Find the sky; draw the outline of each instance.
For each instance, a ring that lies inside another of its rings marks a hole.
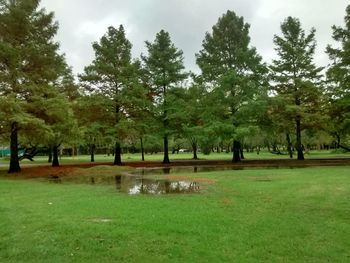
[[[184,61],[186,69],[199,74],[199,70],[195,62],[195,54],[199,52],[206,32],[211,32],[211,28],[217,22],[218,18],[228,10],[233,10],[238,16],[243,16],[245,21],[251,25],[250,29],[251,45],[255,47],[265,62],[270,63],[272,59],[276,58],[272,36],[281,34],[280,25],[287,16],[292,16],[300,19],[303,28],[307,33],[313,26],[316,30],[317,49],[315,55],[315,62],[320,66],[328,66],[328,57],[324,52],[328,44],[333,44],[331,25],[343,26],[346,6],[350,4],[349,0],[83,0],[42,0],[40,5],[50,12],[54,12],[59,25],[59,29],[56,39],[61,44],[61,52],[65,53],[68,64],[72,67],[75,74],[83,72],[85,66],[89,65],[94,57],[92,43],[99,40],[106,32],[109,26],[117,27],[122,23],[126,31],[126,35],[133,45],[132,56],[139,59],[141,53],[146,54],[145,41],[153,41],[157,32],[163,29],[169,32],[172,40],[176,47],[184,51]]]

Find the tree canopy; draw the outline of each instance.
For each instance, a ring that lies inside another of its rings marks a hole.
[[[230,10],[223,14],[204,37],[200,51],[196,55],[196,62],[200,70],[198,74],[190,73],[185,68],[183,51],[174,44],[168,32],[162,29],[156,34],[154,40],[145,42],[146,53],[137,58],[132,56],[132,44],[128,39],[123,25],[107,27],[105,35],[92,44],[94,59],[76,79],[66,61],[55,38],[59,27],[53,14],[39,7],[40,0],[0,0],[0,141],[9,143],[11,151],[9,173],[20,172],[20,149],[40,146],[53,156],[52,165],[59,166],[59,155],[65,148],[78,149],[91,155],[91,161],[95,160],[95,152],[103,150],[107,155],[113,149],[115,165],[122,165],[122,153],[126,151],[140,152],[143,161],[145,152],[164,152],[163,163],[170,163],[169,148],[178,153],[180,148],[192,150],[194,159],[198,159],[197,152],[208,154],[215,150],[233,152],[232,161],[237,162],[244,159],[243,149],[250,150],[265,147],[272,153],[288,152],[291,159],[296,149],[298,160],[304,160],[304,151],[311,147],[338,147],[349,150],[346,144],[350,142],[350,6],[347,7],[343,26],[333,26],[333,38],[338,45],[328,46],[326,52],[331,60],[328,68],[318,67],[314,61],[315,50],[317,46],[314,27],[306,33],[299,18],[287,17],[281,24],[281,32],[273,37],[277,57],[267,64],[251,44],[250,27],[243,17]]]

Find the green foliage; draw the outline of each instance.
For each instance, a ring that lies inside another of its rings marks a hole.
[[[147,56],[142,56],[142,61],[143,59],[145,69],[153,89],[154,95],[159,96],[161,100],[163,100],[167,89],[173,87],[173,86],[186,78],[186,74],[183,72],[184,68],[183,63],[183,52],[175,47],[171,40],[169,33],[162,30],[157,34],[153,43],[146,41],[146,46],[148,54]]]
[[[270,67],[272,71],[271,75],[273,82],[272,91],[275,96],[272,105],[273,112],[277,117],[280,128],[288,134],[296,127],[296,147],[298,151],[298,159],[303,159],[302,149],[301,132],[304,129],[313,127],[322,123],[321,106],[321,90],[319,84],[321,68],[316,67],[313,61],[316,43],[315,38],[315,28],[311,29],[310,33],[306,35],[299,20],[295,18],[289,17],[281,24],[282,36],[275,36],[274,41],[278,57]],[[295,121],[295,127],[291,126],[291,120]]]
[[[183,63],[183,52],[177,49],[171,41],[169,33],[162,30],[157,34],[153,43],[146,41],[146,47],[148,52],[148,56],[142,56],[144,71],[148,81],[153,102],[157,107],[155,108],[156,112],[155,113],[156,118],[163,123],[164,121],[168,121],[168,109],[174,106],[173,104],[176,97],[172,96],[168,99],[169,95],[168,93],[169,89],[172,89],[177,86],[180,82],[186,78],[187,74],[183,72],[184,68]],[[168,133],[170,132],[165,130],[164,133]],[[164,129],[168,129],[166,126]]]
[[[211,82],[214,88],[214,92],[218,92],[221,97],[221,103],[224,104],[230,114],[234,114],[246,103],[253,99],[254,95],[258,93],[263,80],[262,77],[266,70],[265,66],[261,62],[261,57],[256,53],[256,49],[249,46],[250,42],[249,31],[249,24],[243,22],[243,17],[239,17],[232,11],[227,11],[218,21],[213,27],[212,34],[207,33],[203,42],[203,49],[197,55],[197,63],[201,69],[203,79],[207,82]]]
[[[69,107],[65,102],[65,98],[59,95],[57,88],[59,83],[63,88],[61,77],[69,74],[63,56],[59,54],[59,45],[54,40],[59,25],[53,21],[53,13],[48,13],[43,9],[39,9],[39,0],[19,0],[15,1],[3,0],[0,3],[0,94],[5,103],[1,107],[1,113],[6,121],[2,121],[2,129],[11,134],[11,139],[20,132],[22,143],[26,141],[33,145],[37,143],[46,143],[49,138],[57,137],[57,132],[68,137],[70,130],[65,125],[73,119]],[[14,164],[17,166],[15,170],[19,168],[17,157],[17,146],[15,140],[11,145],[12,149],[10,173]],[[62,121],[67,122],[64,126]],[[14,130],[9,127],[16,127]]]
[[[333,39],[339,43],[341,47],[337,48],[329,46],[327,48],[327,52],[332,62],[327,72],[328,81],[329,109],[329,113],[331,121],[331,133],[336,136],[338,142],[350,133],[350,58],[350,5],[346,8],[345,24],[345,28],[333,26]]]
[[[115,137],[116,145],[115,164],[121,164],[120,151],[120,144],[127,135],[129,126],[127,120],[129,100],[127,95],[128,89],[132,88],[137,82],[136,68],[131,61],[131,51],[132,45],[125,35],[125,30],[121,24],[118,29],[110,26],[106,34],[97,42],[93,43],[93,48],[95,52],[95,58],[91,65],[85,67],[84,73],[79,76],[80,80],[86,91],[95,94],[102,96],[104,101],[107,117],[102,122],[107,122],[108,132],[110,135]]]
[[[249,119],[253,117],[246,109],[252,106],[259,96],[265,92],[266,81],[265,77],[266,67],[261,61],[261,57],[257,54],[256,49],[250,46],[249,28],[249,24],[245,23],[243,17],[239,17],[232,11],[227,11],[212,28],[212,33],[206,33],[203,43],[203,49],[196,55],[197,59],[197,63],[201,70],[201,77],[203,82],[207,87],[208,93],[211,101],[206,105],[210,107],[209,111],[212,113],[210,119],[214,118],[221,124],[213,123],[214,129],[217,136],[224,140],[231,138],[242,139],[246,134],[241,133],[244,129],[236,129],[244,123],[249,123]],[[251,124],[256,125],[256,118]],[[220,132],[214,127],[220,127]]]
[[[251,75],[255,75],[257,71],[264,71],[264,67],[261,63],[261,57],[257,53],[255,48],[250,47],[249,24],[245,23],[243,17],[239,17],[232,11],[228,11],[223,16],[219,18],[217,24],[213,26],[211,34],[207,32],[203,41],[203,49],[196,55],[197,59],[197,63],[201,70],[203,78],[207,81],[216,81],[226,74],[234,74],[241,77]]]
[[[172,96],[169,96],[168,92],[185,79],[187,75],[184,71],[183,60],[183,52],[175,47],[170,38],[170,34],[162,30],[156,34],[156,36],[153,43],[146,41],[146,47],[148,52],[148,56],[141,56],[144,63],[144,69],[150,86],[153,102],[156,105],[154,115],[156,119],[160,124],[164,140],[164,162],[169,163],[168,152],[168,136],[172,133],[171,124],[172,124],[171,117],[171,109],[176,101],[176,97]]]
[[[206,32],[201,49],[195,59],[202,73],[185,83],[187,75],[183,63],[183,52],[172,43],[169,33],[163,30],[157,33],[153,42],[146,41],[147,54],[141,56],[141,60],[132,60],[131,51],[132,45],[125,35],[125,30],[121,24],[118,29],[110,26],[104,36],[92,45],[96,57],[79,77],[80,85],[76,84],[71,70],[66,63],[63,55],[59,54],[59,44],[54,40],[58,27],[53,14],[39,8],[40,0],[0,0],[0,141],[7,142],[10,134],[19,134],[19,143],[23,146],[73,144],[96,144],[121,149],[121,143],[136,148],[141,140],[146,148],[155,152],[160,150],[161,140],[167,145],[170,137],[170,147],[182,145],[208,153],[217,146],[229,149],[228,145],[233,138],[250,147],[264,145],[275,146],[287,141],[288,147],[295,143],[300,153],[302,148],[301,133],[305,138],[305,144],[327,143],[330,138],[323,133],[326,129],[337,139],[338,143],[348,141],[350,129],[350,58],[350,5],[346,8],[345,27],[333,26],[333,39],[339,43],[339,47],[327,46],[327,52],[332,62],[327,72],[327,89],[323,90],[321,78],[322,68],[317,67],[313,61],[316,44],[314,28],[306,34],[297,18],[288,17],[281,25],[282,35],[273,37],[278,57],[270,67],[271,72],[269,80],[266,66],[254,47],[250,43],[249,31],[250,25],[232,11],[228,11],[220,17],[210,32]]]

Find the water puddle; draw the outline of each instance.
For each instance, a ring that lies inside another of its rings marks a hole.
[[[71,183],[97,185],[102,185],[111,186],[118,192],[126,193],[131,195],[144,194],[156,195],[169,194],[175,194],[196,193],[200,192],[203,186],[203,182],[199,179],[198,181],[186,180],[188,174],[194,173],[233,170],[241,170],[245,169],[244,167],[226,166],[184,166],[182,167],[168,167],[146,168],[138,168],[123,175],[117,175],[113,174],[105,175],[102,169],[99,174],[92,173],[76,176],[65,176],[53,175],[48,178],[49,182],[56,183]],[[178,179],[176,178],[179,176],[171,176],[170,179],[163,175],[179,174],[183,174],[187,175]],[[262,178],[258,178],[254,181],[263,182],[270,182],[270,179]],[[264,169],[275,169],[280,167],[264,167]],[[248,169],[253,169],[256,167],[251,167]]]
[[[184,166],[182,167],[166,167],[144,168],[136,168],[135,171],[132,171],[131,174],[142,176],[153,175],[165,175],[174,174],[187,173],[208,172],[218,171],[233,170],[242,170],[245,168],[243,167],[219,166]]]
[[[281,167],[277,165],[273,166],[259,167],[249,166],[251,167],[237,166],[227,166],[221,165],[223,166],[193,166],[171,167],[166,167],[144,168],[137,168],[133,171],[131,173],[135,175],[143,176],[152,175],[167,175],[171,174],[190,173],[212,172],[217,171],[225,171],[244,170],[248,169],[250,170],[257,169],[255,170],[264,169],[277,169],[281,168],[290,169],[304,168],[307,166],[299,166],[295,167],[291,166]]]
[[[62,184],[63,183],[75,183],[79,184],[102,185],[109,185],[114,187],[117,192],[127,193],[131,195],[144,194],[156,195],[169,194],[175,194],[196,193],[200,192],[201,188],[200,184],[198,182],[190,181],[178,181],[165,179],[157,179],[132,175],[118,175],[114,176],[66,176],[62,177],[54,176],[49,177],[49,182]]]

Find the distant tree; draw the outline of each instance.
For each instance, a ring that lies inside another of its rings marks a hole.
[[[53,21],[53,13],[48,13],[43,9],[39,9],[39,0],[0,0],[0,93],[2,102],[5,102],[1,107],[2,114],[6,116],[6,120],[3,124],[9,132],[11,153],[9,173],[20,172],[18,153],[18,135],[19,131],[36,131],[40,132],[46,130],[46,126],[45,121],[36,116],[36,110],[31,106],[41,100],[51,92],[52,83],[60,77],[65,69],[64,57],[58,54],[59,45],[53,40],[58,28],[58,24]]]
[[[302,161],[304,158],[301,134],[302,130],[318,121],[320,118],[319,112],[320,108],[320,97],[321,91],[318,85],[321,75],[322,68],[317,67],[313,62],[313,58],[316,46],[315,35],[315,30],[313,27],[307,36],[301,26],[300,21],[295,18],[289,17],[281,24],[282,36],[275,35],[274,40],[278,57],[271,66],[273,83],[272,92],[274,92],[281,105],[283,105],[285,114],[287,113],[286,121],[294,120],[295,124],[297,159]]]
[[[60,147],[65,143],[68,144],[76,142],[81,135],[80,131],[78,129],[77,122],[74,115],[71,105],[66,97],[62,94],[58,94],[51,98],[48,98],[40,104],[46,110],[41,113],[41,118],[45,120],[45,122],[49,127],[48,134],[45,139],[41,138],[42,142],[46,141],[45,145],[51,145],[53,153],[52,166],[56,167],[59,166],[58,152]]]
[[[205,136],[204,131],[205,126],[206,100],[206,91],[202,85],[201,85],[194,82],[189,88],[184,91],[186,96],[184,101],[186,105],[182,105],[182,109],[184,120],[180,126],[185,137],[189,142],[191,146],[193,154],[193,159],[198,159],[197,153],[201,139]]]
[[[201,70],[203,80],[207,83],[208,89],[214,97],[219,98],[215,105],[221,108],[220,113],[223,119],[230,123],[232,131],[232,135],[235,139],[233,145],[233,161],[241,161],[241,145],[238,134],[234,135],[237,130],[237,124],[239,123],[236,118],[238,113],[242,107],[250,103],[260,91],[259,91],[264,84],[263,76],[266,72],[266,67],[261,61],[261,57],[257,54],[256,49],[250,46],[249,28],[249,24],[245,23],[243,17],[239,17],[232,11],[227,11],[212,28],[212,33],[206,33],[205,38],[202,45],[203,49],[196,55],[197,59],[197,63]]]
[[[163,30],[156,34],[156,37],[153,43],[146,41],[146,47],[148,52],[147,56],[141,56],[144,63],[144,67],[148,75],[150,81],[155,103],[156,103],[158,111],[156,115],[157,119],[162,123],[162,129],[164,145],[164,156],[163,163],[170,163],[168,152],[169,144],[168,139],[170,132],[168,110],[169,110],[168,91],[180,82],[185,79],[187,75],[184,71],[183,58],[183,52],[177,49],[171,41],[169,33],[168,33]]]
[[[141,158],[143,162],[145,160],[144,156],[145,156],[144,140],[146,135],[154,133],[158,131],[158,126],[153,114],[155,107],[152,100],[152,91],[147,72],[143,69],[140,61],[137,59],[134,63],[134,67],[136,72],[133,81],[133,85],[128,88],[123,94],[125,98],[125,106],[129,122],[128,123],[128,132],[127,136],[130,141],[132,141],[133,145],[140,143],[141,153]]]
[[[265,129],[270,130],[270,132],[280,134],[285,134],[285,139],[287,146],[287,150],[290,158],[293,158],[294,150],[293,142],[293,138],[295,127],[295,123],[292,121],[290,121],[290,116],[293,111],[286,107],[286,102],[284,96],[274,96],[269,99],[268,109],[269,111],[268,120],[269,118],[269,124],[265,125]],[[274,148],[273,152],[279,154],[281,153]]]
[[[330,46],[327,47],[327,52],[332,62],[327,72],[328,82],[328,93],[330,102],[329,107],[329,112],[331,123],[332,123],[331,132],[336,138],[338,147],[341,145],[341,140],[350,133],[350,4],[346,9],[345,24],[345,28],[334,26],[332,27],[333,31],[333,39],[339,43],[341,47],[337,48]]]
[[[121,145],[123,137],[126,132],[124,124],[126,116],[125,103],[125,96],[123,96],[123,92],[133,85],[135,70],[131,60],[131,51],[132,45],[125,35],[124,27],[121,24],[118,29],[109,26],[107,33],[97,42],[93,43],[93,47],[95,54],[95,58],[91,65],[84,68],[84,73],[79,76],[82,85],[90,92],[106,97],[105,104],[106,109],[110,114],[109,118],[110,122],[110,131],[116,137],[115,142],[115,148],[114,165],[122,165],[121,156]]]
[[[83,134],[83,143],[85,143],[89,146],[90,158],[91,162],[95,162],[95,154],[96,146],[97,142],[104,142],[103,138],[108,136],[107,132],[109,128],[109,122],[108,122],[110,114],[105,106],[106,104],[106,99],[103,95],[97,94],[85,94],[79,98],[74,105],[74,113],[77,119],[78,125]]]

